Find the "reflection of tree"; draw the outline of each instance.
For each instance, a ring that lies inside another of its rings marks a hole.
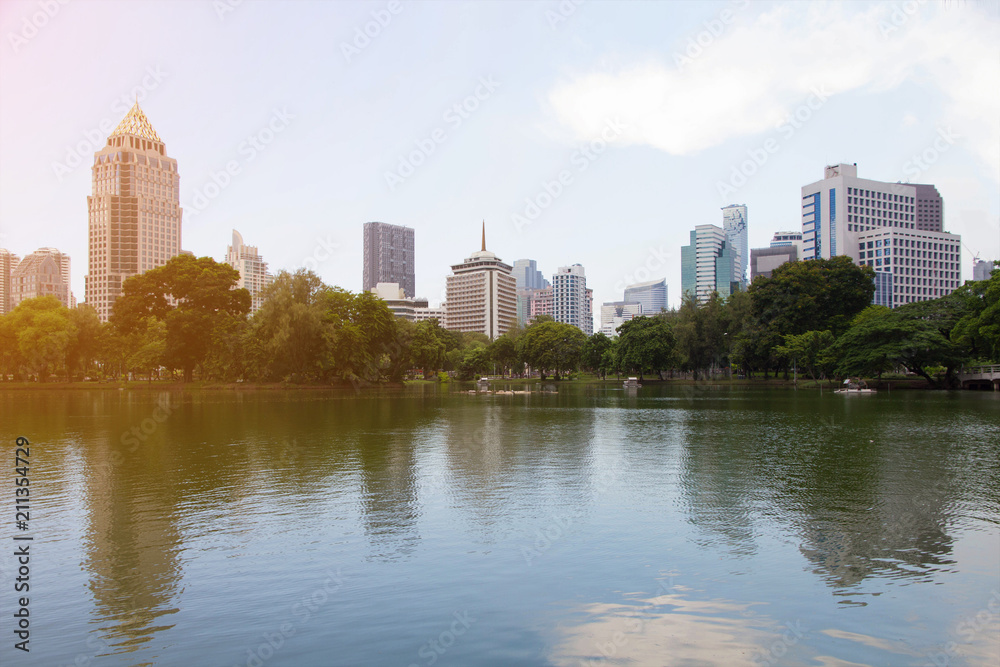
[[[871,576],[909,578],[927,577],[933,570],[950,565],[953,538],[944,529],[958,488],[950,479],[947,448],[902,443],[898,435],[903,425],[888,426],[877,405],[837,404],[836,412],[850,414],[851,420],[837,425],[835,418],[813,413],[806,419],[802,404],[787,412],[779,403],[767,411],[742,411],[733,403],[721,409],[695,409],[687,425],[687,447],[681,481],[693,522],[711,533],[723,535],[737,553],[754,552],[755,517],[766,516],[766,521],[790,524],[802,538],[800,549],[818,574],[835,588],[848,588]],[[888,446],[870,441],[869,433],[895,433]],[[818,412],[830,407],[816,405]]]
[[[177,525],[181,494],[172,480],[167,429],[164,423],[153,419],[157,405],[147,398],[133,402],[133,396],[123,395],[116,401],[109,399],[112,415],[106,438],[94,444],[87,461],[86,489],[89,521],[85,541],[87,567],[91,574],[90,587],[102,621],[103,641],[121,651],[133,651],[150,641],[158,630],[172,627],[162,616],[176,612],[173,602],[181,575],[178,559],[181,538]],[[136,438],[134,452],[120,446],[134,441],[120,439],[123,433]],[[142,442],[130,431],[134,426],[143,437]]]

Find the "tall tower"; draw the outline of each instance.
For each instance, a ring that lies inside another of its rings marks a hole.
[[[588,299],[588,292],[584,267],[578,263],[567,267],[559,267],[552,280],[552,290],[553,316],[555,321],[570,324],[579,328],[588,336],[593,333],[592,305]]]
[[[481,332],[494,339],[507,332],[516,323],[516,280],[511,274],[512,267],[502,262],[493,252],[486,250],[485,231],[484,227],[481,250],[474,252],[461,263],[452,266],[453,275],[446,277],[447,304],[445,328],[453,330]]]
[[[5,249],[0,248],[0,316],[13,309],[13,295],[12,274],[21,260],[17,255]]]
[[[749,259],[748,234],[748,214],[747,205],[740,205],[730,205],[722,208],[723,214],[723,229],[726,235],[727,244],[731,251],[734,264],[732,268],[732,282],[745,283]]]
[[[92,195],[88,197],[89,233],[88,273],[85,280],[85,301],[94,307],[102,321],[107,321],[125,279],[161,265],[180,253],[182,211],[179,198],[179,179],[176,160],[167,156],[164,144],[136,102],[109,137],[106,146],[96,152],[92,172]]]
[[[261,306],[263,301],[262,292],[273,278],[267,271],[268,265],[259,254],[256,246],[245,245],[241,234],[235,228],[232,232],[232,244],[227,249],[226,262],[240,272],[240,279],[237,286],[249,290],[251,297],[251,313],[255,313]]]
[[[414,242],[414,230],[408,227],[379,222],[366,222],[364,226],[363,286],[363,291],[368,292],[379,283],[399,283],[407,297],[415,297]]]

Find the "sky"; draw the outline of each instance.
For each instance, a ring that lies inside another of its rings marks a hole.
[[[489,248],[506,262],[532,258],[548,278],[561,266],[583,264],[596,304],[621,299],[626,284],[666,277],[672,306],[680,298],[680,250],[697,224],[721,224],[723,205],[747,204],[750,248],[767,246],[775,231],[801,230],[800,187],[822,179],[825,165],[856,162],[862,179],[935,184],[945,201],[945,230],[963,235],[962,278],[971,280],[973,257],[1000,258],[1000,3],[949,0],[945,2],[603,2],[572,0],[541,2],[281,2],[222,0],[167,2],[76,0],[3,1],[0,9],[0,245],[22,256],[49,245],[72,255],[72,290],[82,303],[87,262],[87,207],[93,155],[136,99],[179,165],[184,249],[223,260],[234,228],[259,249],[273,272],[309,267],[327,282],[356,292],[362,288],[362,223],[379,220],[415,228],[417,293],[441,303],[449,269],[479,248],[483,220]]]

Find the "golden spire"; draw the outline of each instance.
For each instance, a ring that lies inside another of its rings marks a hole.
[[[139,106],[137,99],[133,106],[115,129],[110,136],[127,135],[132,135],[158,142],[162,141]]]
[[[485,222],[483,219],[482,234],[482,251],[486,252],[486,245],[485,226]]]

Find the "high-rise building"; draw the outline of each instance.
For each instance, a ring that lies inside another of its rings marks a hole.
[[[529,303],[528,316],[528,321],[534,320],[536,317],[544,315],[553,317],[553,292],[552,287],[546,287],[538,290],[534,290]]]
[[[125,279],[161,265],[181,252],[181,233],[182,211],[179,198],[179,178],[176,160],[167,156],[164,144],[136,102],[110,136],[105,146],[96,152],[92,172],[92,195],[88,197],[89,233],[88,271],[85,284],[85,299],[97,312],[102,321],[107,321]]]
[[[824,168],[824,180],[802,187],[804,259],[827,258],[839,255],[849,255],[856,264],[872,266],[876,274],[874,303],[891,307],[907,303],[937,298],[949,294],[961,284],[959,256],[960,236],[943,232],[943,203],[934,186],[881,182],[857,178],[857,165],[839,164]],[[924,229],[919,229],[917,206],[924,202]]]
[[[776,247],[795,246],[801,255],[803,244],[803,237],[801,232],[787,231],[780,231],[774,233],[769,247],[775,248]]]
[[[18,256],[5,249],[0,249],[0,316],[13,309],[12,296],[12,272],[17,266],[20,260]]]
[[[858,233],[882,229],[916,230],[916,188],[912,185],[882,182],[857,178],[857,165],[839,164],[824,168],[824,179],[801,188],[803,247],[803,259],[829,258],[838,255],[850,255],[855,262],[859,259],[857,241]]]
[[[364,224],[363,290],[368,291],[381,282],[388,283],[399,283],[407,297],[415,297],[415,272],[414,229],[403,226],[379,222],[368,222]]]
[[[623,303],[640,303],[642,307],[642,313],[655,314],[667,309],[668,305],[668,291],[665,277],[661,279],[639,283],[627,286],[624,291]]]
[[[453,275],[446,278],[446,303],[445,328],[460,331],[481,332],[494,339],[507,332],[516,323],[516,280],[511,274],[512,266],[503,263],[493,252],[486,250],[485,228],[484,224],[481,250],[474,252],[461,263],[452,266]]]
[[[227,247],[226,262],[240,272],[240,280],[237,287],[247,289],[251,296],[251,313],[255,313],[261,306],[263,301],[263,291],[272,280],[273,276],[267,272],[268,265],[259,254],[256,246],[245,245],[241,234],[235,228],[232,232],[232,245]]]
[[[439,325],[443,326],[446,321],[447,304],[443,303],[440,307],[415,307],[413,310],[413,321],[418,322],[432,319],[436,319]]]
[[[20,261],[11,273],[11,310],[24,300],[42,296],[55,296],[68,308],[75,307],[75,300],[72,296],[70,286],[70,256],[53,248],[40,248]]]
[[[748,236],[748,216],[747,205],[730,205],[722,208],[723,214],[723,228],[734,266],[730,271],[732,278],[732,282],[738,282],[742,285],[746,283],[746,278],[749,259]]]
[[[726,298],[735,291],[741,290],[744,282],[737,279],[736,271],[738,270],[734,252],[729,246],[723,228],[710,224],[697,225],[690,235],[690,245],[681,247],[682,271],[682,295],[690,294],[699,302],[706,302],[713,292],[718,292],[719,296]]]
[[[610,337],[618,337],[617,328],[623,323],[643,314],[645,312],[642,303],[630,303],[626,301],[621,301],[617,302],[607,302],[601,305],[601,323],[600,332]]]
[[[961,236],[948,233],[885,228],[859,233],[857,242],[858,264],[872,267],[875,272],[876,292],[872,303],[892,308],[903,304],[939,298],[948,295],[961,285],[960,256]]]
[[[979,260],[974,264],[973,271],[973,280],[978,281],[989,280],[993,271],[996,268],[992,262],[983,260]],[[0,255],[0,262],[2,262],[2,255]]]
[[[583,266],[578,264],[566,267],[560,267],[552,277],[552,315],[555,321],[570,324],[579,328],[588,336],[593,333],[593,323],[592,306],[588,299],[585,270]]]
[[[916,192],[916,229],[922,231],[933,231],[940,232],[944,230],[944,204],[941,196],[934,185],[924,184],[912,184]]]
[[[536,261],[531,259],[519,259],[514,262],[512,266],[512,275],[516,278],[518,290],[540,289],[551,286],[549,282],[537,268]]]

